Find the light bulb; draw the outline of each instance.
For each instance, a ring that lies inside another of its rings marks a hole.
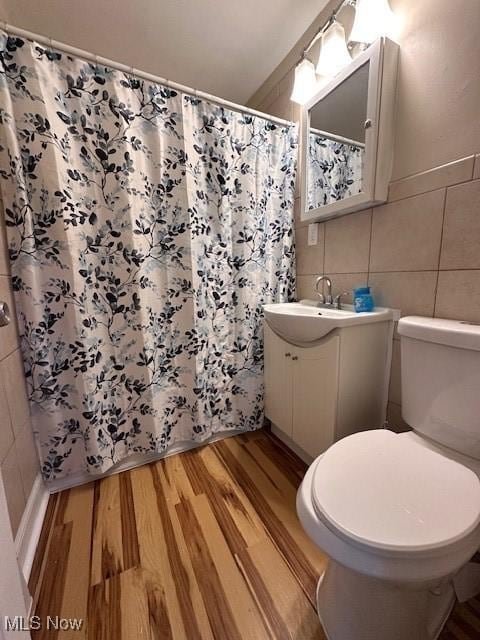
[[[328,76],[320,75],[322,76],[317,76],[317,81],[316,90],[318,91],[325,86],[330,82],[332,78]]]
[[[344,67],[350,63],[352,59],[347,48],[345,38],[345,33],[342,25],[335,20],[322,35],[321,40],[321,47],[320,54],[316,70],[317,74],[323,76],[332,77],[338,74]]]
[[[290,99],[295,102],[301,105],[305,104],[316,91],[316,78],[314,64],[309,60],[305,58],[295,67],[295,74],[294,85]]]
[[[385,35],[386,36],[394,37],[395,33],[395,15],[390,8],[388,0],[357,0],[355,18],[349,41],[369,44],[373,42],[378,38]]]

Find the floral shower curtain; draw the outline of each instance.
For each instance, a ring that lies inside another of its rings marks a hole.
[[[309,156],[307,164],[307,197],[308,209],[314,209],[349,196],[356,195],[362,191],[362,182],[364,155],[364,147],[350,143],[329,139],[310,130],[309,137]]]
[[[256,429],[263,421],[263,368],[262,303],[290,300],[295,289],[292,228],[296,143],[296,127],[281,127],[266,120],[240,114],[114,70],[89,63],[20,38],[0,34],[0,181],[7,227],[14,289],[33,421],[45,479],[51,482],[73,474],[102,473],[131,454],[159,453],[177,444],[204,440],[221,431]]]

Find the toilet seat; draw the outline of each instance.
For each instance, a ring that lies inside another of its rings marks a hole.
[[[411,439],[403,438],[387,430],[372,430],[351,435],[332,445],[318,460],[312,476],[311,493],[312,504],[319,519],[339,536],[356,545],[392,556],[424,556],[459,546],[480,525],[480,480],[470,469],[425,447]]]

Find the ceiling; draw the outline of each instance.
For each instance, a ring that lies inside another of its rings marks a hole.
[[[328,0],[0,0],[0,19],[14,25],[52,38],[134,67],[240,103],[245,103],[286,55],[326,4]]]

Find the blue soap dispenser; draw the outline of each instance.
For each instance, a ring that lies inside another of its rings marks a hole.
[[[363,312],[370,312],[374,310],[374,300],[370,290],[370,286],[360,287],[354,288],[353,292],[354,304],[355,311],[358,313]]]

